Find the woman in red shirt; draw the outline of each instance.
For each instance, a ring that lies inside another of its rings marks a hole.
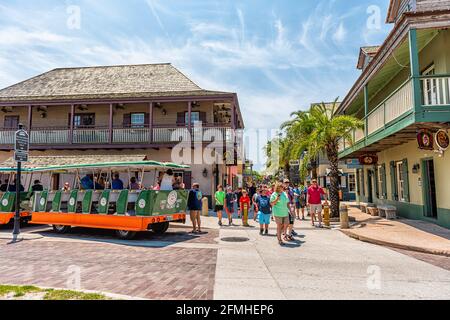
[[[249,226],[248,221],[248,216],[250,205],[251,204],[250,199],[246,190],[243,190],[242,193],[242,197],[241,197],[239,202],[240,208],[242,215],[243,226]]]

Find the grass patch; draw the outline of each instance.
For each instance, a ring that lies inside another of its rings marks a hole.
[[[111,299],[101,294],[91,293],[86,293],[68,290],[43,289],[33,286],[22,286],[0,285],[0,298],[7,296],[9,294],[13,294],[13,298],[18,298],[23,297],[31,293],[45,293],[43,300],[109,300]]]
[[[20,297],[24,296],[28,293],[33,293],[43,291],[41,289],[33,286],[16,286],[4,285],[0,285],[0,296],[4,296],[13,293],[15,298],[16,297]]]
[[[107,300],[109,299],[105,296],[101,294],[91,293],[86,293],[74,291],[66,290],[58,290],[48,289],[50,290],[46,290],[46,295],[44,296],[44,300]]]

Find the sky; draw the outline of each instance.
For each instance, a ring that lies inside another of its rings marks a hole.
[[[171,63],[204,89],[234,92],[238,95],[247,130],[276,129],[293,111],[307,109],[312,102],[333,101],[336,97],[344,97],[360,73],[356,68],[360,46],[381,44],[391,29],[385,22],[389,0],[247,0],[243,1],[211,0],[67,0],[0,0],[0,89],[55,68],[106,65],[153,63]],[[263,161],[260,154],[249,154],[250,158],[258,165]]]

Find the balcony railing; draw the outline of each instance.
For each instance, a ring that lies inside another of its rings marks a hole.
[[[421,82],[422,82],[423,100],[422,102],[424,107],[450,105],[450,76],[445,75],[441,76],[426,76],[422,77]]]
[[[70,128],[64,127],[56,127],[52,128],[32,128],[30,135],[30,144],[42,146],[59,145],[69,145],[67,144],[79,145],[100,144],[98,145],[113,144],[121,145],[138,143],[143,144],[176,143],[182,141],[194,141],[194,139],[198,139],[203,142],[209,142],[218,141],[231,142],[233,137],[233,129],[226,127],[205,127],[197,128],[193,127],[190,132],[187,127],[154,127],[152,133],[150,128],[134,128],[114,127],[111,132],[109,128],[103,127],[74,128],[72,138]],[[14,142],[14,134],[17,129],[4,128],[0,128],[0,145],[7,145],[12,146]]]

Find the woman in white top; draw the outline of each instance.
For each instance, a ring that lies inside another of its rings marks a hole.
[[[173,185],[175,181],[174,174],[173,176],[173,172],[170,168],[163,176],[160,185],[160,190],[163,191],[172,191],[173,189]]]

